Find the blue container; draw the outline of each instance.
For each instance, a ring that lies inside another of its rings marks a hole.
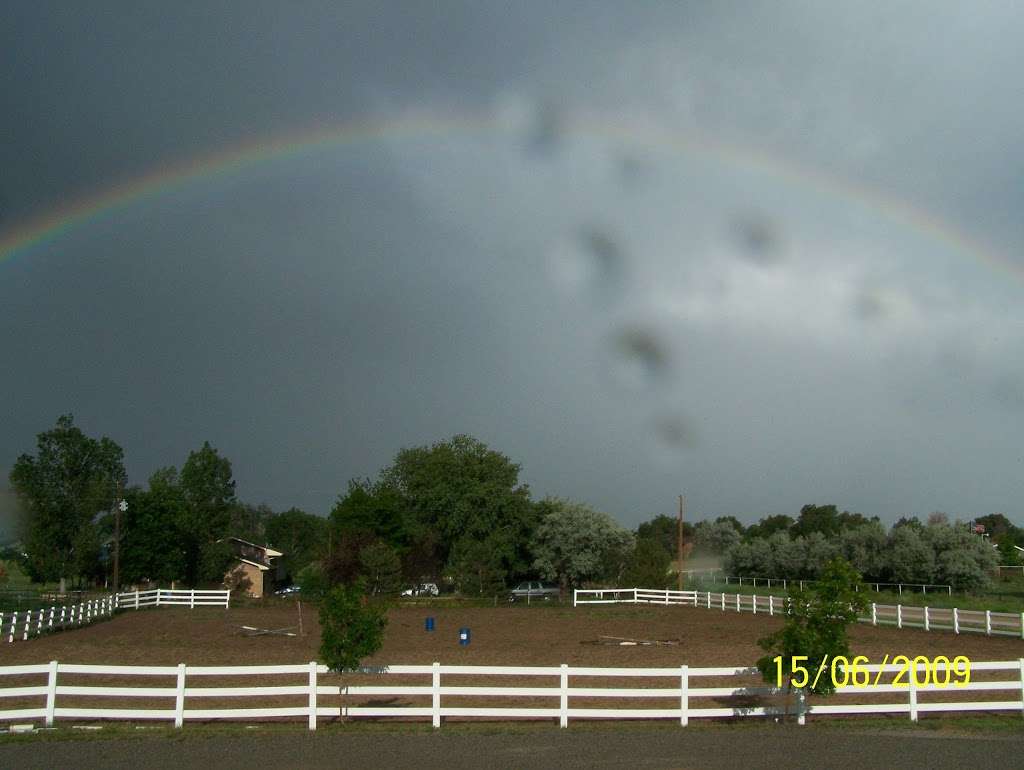
[[[431,632],[435,630],[435,619],[432,617],[427,617],[425,620],[425,631]]]
[[[461,646],[465,646],[470,645],[471,633],[469,628],[460,628],[459,633],[459,643]]]

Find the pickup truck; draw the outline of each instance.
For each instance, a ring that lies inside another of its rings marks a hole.
[[[518,601],[540,600],[549,601],[553,598],[559,598],[561,592],[558,586],[540,582],[541,581],[526,581],[519,584],[509,593],[508,601],[511,603]]]

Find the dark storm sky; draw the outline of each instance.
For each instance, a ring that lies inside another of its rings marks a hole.
[[[209,439],[233,461],[241,498],[325,513],[350,477],[375,474],[400,449],[467,431],[520,462],[533,492],[581,498],[630,524],[671,508],[682,490],[695,516],[734,513],[747,520],[824,501],[887,519],[939,509],[963,517],[999,511],[1021,520],[1024,365],[1021,55],[1022,15],[1013,3],[738,4],[263,3],[7,3],[0,11],[0,240],[36,219],[153,171],[240,144],[374,118],[395,126],[472,115],[478,123],[327,145],[166,188],[85,221],[42,244],[0,253],[4,424],[0,437],[1,471],[62,413],[72,411],[85,431],[119,441],[134,483]]]

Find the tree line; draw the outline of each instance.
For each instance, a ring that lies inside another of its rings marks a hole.
[[[36,452],[18,456],[9,477],[24,512],[20,526],[20,557],[30,577],[38,582],[74,580],[84,585],[110,583],[116,534],[122,586],[148,581],[198,586],[221,583],[233,558],[225,538],[236,537],[282,550],[282,566],[289,579],[301,581],[315,595],[334,585],[360,583],[369,593],[388,594],[404,583],[448,577],[462,593],[489,594],[519,579],[539,576],[567,587],[591,580],[616,580],[637,564],[636,538],[613,518],[582,503],[556,498],[532,499],[528,485],[519,482],[520,466],[476,439],[462,434],[429,446],[403,448],[376,479],[352,479],[326,518],[294,508],[280,512],[238,500],[230,461],[207,442],[187,455],[182,466],[157,469],[145,484],[125,487],[124,451],[110,437],[92,438],[74,424],[73,415],[62,415],[54,428],[38,434]],[[122,497],[128,505],[117,527],[113,507]]]
[[[876,518],[838,510],[835,505],[804,505],[796,519],[787,515],[771,515],[746,528],[733,516],[720,517],[712,521],[701,521],[689,529],[688,538],[698,552],[718,556],[728,575],[814,580],[834,557],[841,556],[869,582],[948,584],[958,591],[976,591],[987,587],[996,564],[1019,564],[1013,545],[1024,540],[1024,533],[1000,513],[976,518],[972,522],[950,522],[947,514],[933,513],[925,523],[914,517],[901,517],[889,530]],[[675,522],[666,516],[641,525],[639,531],[660,538],[664,549],[675,543]],[[990,537],[983,537],[975,525],[980,525]]]

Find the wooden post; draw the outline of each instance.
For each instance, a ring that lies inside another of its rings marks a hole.
[[[680,725],[684,727],[688,725],[688,666],[683,664],[680,668]],[[1024,667],[1022,667],[1022,681],[1024,681]],[[1024,659],[1021,663],[1024,664]]]
[[[432,673],[432,727],[437,728],[441,727],[440,696],[440,666],[439,662],[434,662]]]
[[[308,683],[309,687],[308,700],[309,713],[308,714],[308,727],[310,731],[315,731],[317,727],[317,661],[309,661]]]
[[[684,583],[683,578],[683,529],[684,507],[684,498],[682,494],[679,495],[679,516],[678,521],[677,544],[678,576],[678,590],[682,592]]]
[[[175,710],[174,724],[175,728],[181,728],[183,725],[184,700],[185,694],[186,664],[182,663],[178,665],[176,685]]]
[[[566,729],[568,721],[568,664],[561,664],[560,681],[560,707],[559,726]]]
[[[57,681],[58,669],[58,662],[54,660],[49,662],[47,688],[47,697],[45,709],[45,724],[48,728],[53,725],[55,712],[55,705]]]

